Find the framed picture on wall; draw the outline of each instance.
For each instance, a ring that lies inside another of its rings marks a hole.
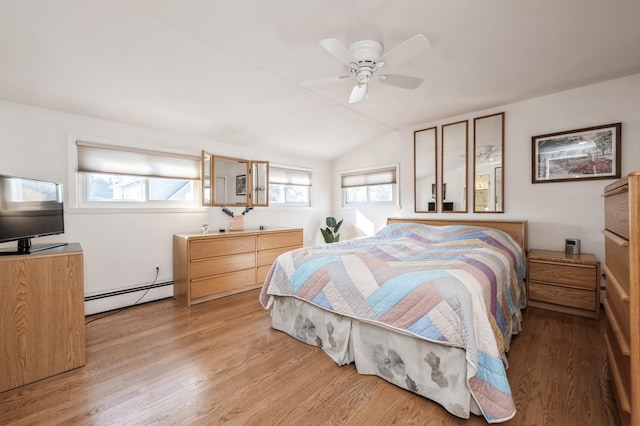
[[[532,183],[620,178],[621,146],[621,123],[611,124],[532,137]]]
[[[237,176],[236,177],[236,195],[246,195],[246,175],[239,175]]]

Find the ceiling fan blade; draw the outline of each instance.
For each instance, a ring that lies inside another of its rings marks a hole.
[[[349,75],[343,75],[343,76],[323,78],[316,79],[304,81],[299,83],[302,86],[306,87],[319,85],[327,83],[330,83],[343,81],[351,78],[353,76]]]
[[[335,39],[324,39],[319,42],[319,44],[339,60],[344,63],[348,65],[353,62],[358,62],[349,51],[339,40]]]
[[[382,59],[389,64],[395,65],[414,57],[430,48],[431,44],[425,36],[421,34],[418,34],[401,43],[383,54]]]
[[[361,101],[366,97],[367,93],[367,84],[365,83],[358,83],[353,89],[350,96],[349,100],[349,104],[354,103]]]
[[[413,90],[420,86],[424,79],[404,75],[392,74],[381,74],[379,77],[380,81],[385,84],[409,90]]]

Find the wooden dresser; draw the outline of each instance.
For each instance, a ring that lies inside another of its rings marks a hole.
[[[608,324],[605,340],[609,360],[610,374],[619,407],[622,423],[640,425],[640,241],[640,171],[637,171],[605,187],[605,256],[606,295],[604,303]]]
[[[283,253],[303,246],[303,229],[286,229],[232,231],[220,233],[198,234],[175,234],[173,241],[174,298],[187,306],[256,288],[261,286],[274,260]]]
[[[30,254],[0,256],[0,392],[32,382],[85,365],[86,361],[84,310],[83,252],[79,244],[74,243]]]

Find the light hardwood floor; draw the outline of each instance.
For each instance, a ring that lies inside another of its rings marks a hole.
[[[39,425],[57,424],[108,425],[138,425],[245,424],[266,425],[367,424],[474,425],[487,424],[481,417],[459,420],[434,403],[396,387],[377,377],[358,375],[353,365],[339,367],[319,349],[307,345],[271,328],[269,314],[258,305],[258,291],[251,291],[187,308],[170,299],[140,305],[86,324],[87,366],[0,394],[0,424]],[[518,412],[508,425],[614,425],[618,422],[611,386],[607,378],[606,358],[602,336],[606,319],[598,321],[529,307],[524,314],[524,330],[512,342],[508,373]]]

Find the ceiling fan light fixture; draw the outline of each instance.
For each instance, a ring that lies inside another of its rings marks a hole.
[[[430,43],[424,35],[418,34],[393,47],[386,53],[381,43],[373,40],[365,40],[357,41],[347,47],[337,39],[323,39],[318,43],[327,51],[344,64],[348,66],[351,76],[343,76],[331,79],[328,81],[343,81],[352,76],[358,81],[352,91],[349,103],[358,102],[368,97],[367,86],[376,72],[381,69],[386,67],[388,62],[393,64],[400,63],[423,52],[430,47]],[[384,84],[409,90],[416,90],[424,80],[419,78],[400,74],[379,75],[380,81]]]
[[[481,158],[486,158],[497,149],[494,145],[484,145],[477,148],[477,156]]]
[[[383,51],[383,47],[379,42],[372,40],[362,40],[354,43],[348,48],[349,52],[358,62],[363,61],[376,61],[382,57]]]

